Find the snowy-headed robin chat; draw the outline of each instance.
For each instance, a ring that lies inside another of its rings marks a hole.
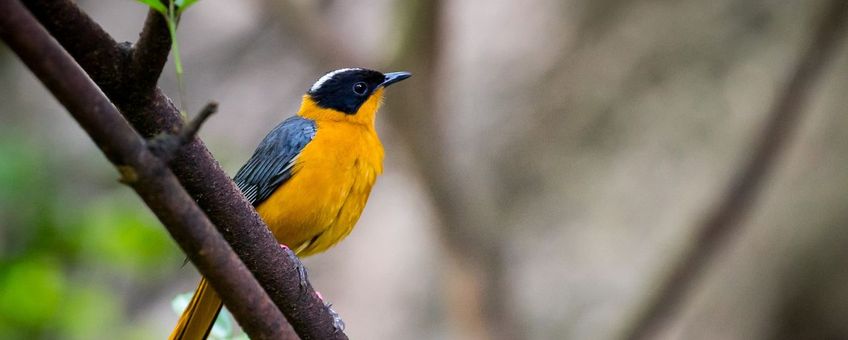
[[[361,68],[346,68],[330,72],[318,79],[302,98],[302,103],[297,115],[285,120],[268,133],[247,162],[235,175],[234,180],[246,198],[255,208],[280,243],[289,247],[300,256],[309,256],[326,250],[340,241],[350,233],[362,212],[376,178],[383,170],[384,151],[375,129],[375,117],[383,99],[385,88],[412,75],[407,72],[384,73]],[[189,304],[169,338],[194,340],[206,338],[222,306],[221,299],[203,278]]]

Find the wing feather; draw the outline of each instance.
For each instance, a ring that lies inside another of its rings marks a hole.
[[[317,130],[315,121],[296,116],[285,120],[273,129],[263,140],[259,145],[251,158],[235,175],[234,180],[248,201],[256,207],[269,197],[278,187],[286,182],[293,174],[293,166],[297,157],[303,149],[314,137]]]

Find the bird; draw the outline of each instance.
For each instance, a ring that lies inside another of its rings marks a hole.
[[[384,150],[375,128],[376,114],[383,101],[385,88],[412,76],[409,72],[384,73],[364,68],[342,68],[322,75],[302,97],[301,105],[296,115],[287,118],[270,131],[259,144],[251,157],[237,172],[233,179],[247,201],[251,203],[280,244],[290,248],[301,258],[325,251],[345,238],[352,230],[363,210],[376,179],[383,171]],[[193,340],[206,338],[222,306],[222,301],[206,279],[202,278],[189,304],[184,311],[169,339]]]

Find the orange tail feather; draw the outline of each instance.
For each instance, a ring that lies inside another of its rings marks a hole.
[[[171,340],[201,340],[206,339],[222,307],[222,300],[204,277],[200,282],[189,304],[186,308],[169,338]]]

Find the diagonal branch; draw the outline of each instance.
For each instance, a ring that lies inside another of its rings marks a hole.
[[[122,175],[122,180],[133,188],[163,223],[174,238],[215,288],[247,333],[254,339],[278,339],[283,337],[284,318],[268,296],[200,209],[182,188],[178,180],[169,170],[166,164],[149,151],[145,142],[120,115],[111,103],[79,66],[49,35],[17,0],[0,2],[0,11],[6,15],[0,16],[0,36],[68,110]]]
[[[305,339],[347,339],[346,335],[335,328],[333,316],[309,284],[301,285],[297,264],[284,253],[264,223],[199,139],[195,139],[178,151],[169,165],[186,190],[200,206],[269,295],[300,336]],[[125,84],[114,79],[127,79],[129,71],[127,65],[131,51],[118,44],[70,0],[28,1],[26,5],[101,88],[136,130],[147,139],[162,132],[178,131],[183,123],[178,111],[167,97],[156,87],[149,96],[135,92],[129,93]],[[161,69],[162,65],[152,63],[146,66]],[[158,50],[160,54],[167,54],[167,50]],[[90,49],[95,49],[102,53],[92,53]]]
[[[155,28],[164,21],[149,14],[139,42],[142,46],[151,46],[155,53],[134,54],[129,43],[119,44],[94,21],[78,8],[72,0],[30,0],[24,4],[55,39],[60,43],[118,108],[135,129],[145,137],[151,137],[162,131],[178,131],[182,123],[180,116],[157,115],[154,119],[137,117],[148,112],[175,110],[169,99],[155,86],[155,80],[145,91],[136,86],[133,91],[127,91],[128,87],[132,88],[133,78],[144,78],[140,76],[131,76],[129,70],[130,59],[134,56],[136,61],[145,60],[146,67],[137,62],[141,71],[160,74],[168,54],[169,44],[163,49],[161,43],[144,43],[144,37],[163,30],[167,32],[167,28]],[[127,108],[132,108],[135,114],[129,115]],[[140,84],[151,84],[140,80]]]
[[[54,38],[60,42],[76,61],[105,92],[110,96],[108,89],[117,88],[123,81],[121,70],[129,47],[125,45],[119,45],[98,25],[71,1],[44,1],[25,1],[25,4],[40,22],[51,34]],[[102,63],[101,60],[113,60],[109,63]]]
[[[697,228],[693,247],[686,252],[657,291],[657,296],[649,302],[646,308],[625,335],[629,339],[651,339],[663,324],[677,309],[686,293],[722,244],[742,227],[741,223],[752,207],[757,195],[769,176],[795,131],[807,100],[813,87],[827,64],[832,58],[840,40],[844,34],[848,3],[843,0],[832,0],[827,6],[811,43],[794,69],[788,82],[777,97],[771,109],[770,114],[751,157],[742,169],[732,181],[716,207],[708,213],[706,218]]]

